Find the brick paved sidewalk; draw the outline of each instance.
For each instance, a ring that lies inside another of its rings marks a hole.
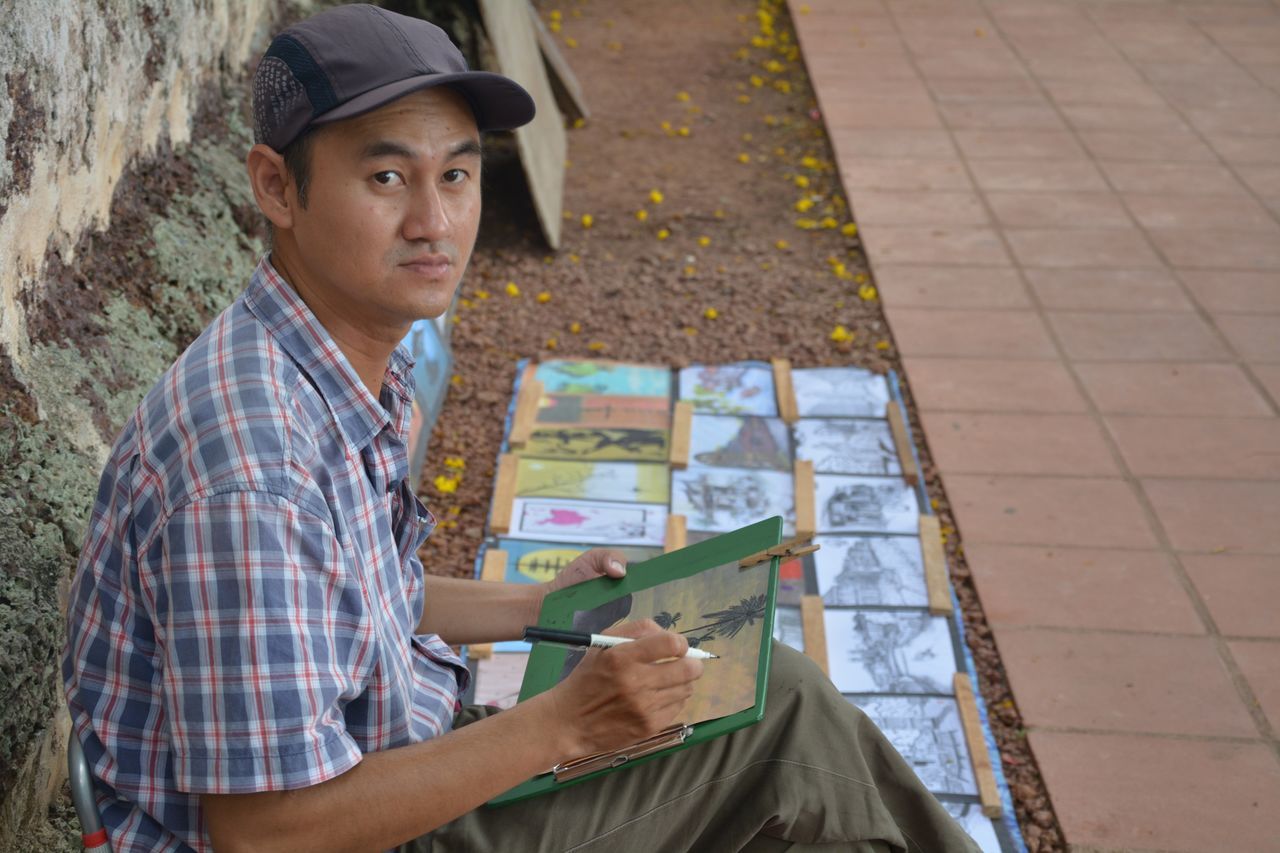
[[[843,178],[968,556],[1044,777],[1069,843],[1088,850],[1280,850],[1280,230],[1280,5],[1267,2],[1047,2],[1043,0],[790,0],[790,8]]]

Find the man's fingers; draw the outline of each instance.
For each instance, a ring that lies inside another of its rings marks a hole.
[[[603,633],[607,635],[633,638],[637,640],[645,636],[666,632],[651,619],[643,619],[618,623],[606,629]]]

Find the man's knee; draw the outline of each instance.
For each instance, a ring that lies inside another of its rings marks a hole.
[[[831,702],[847,705],[853,715],[861,715],[862,711],[838,693],[833,683],[815,662],[806,655],[788,646],[774,641],[772,652],[767,702],[767,707],[795,700],[810,702]]]

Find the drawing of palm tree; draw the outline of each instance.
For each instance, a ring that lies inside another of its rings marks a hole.
[[[744,598],[730,608],[706,614],[702,614],[701,618],[714,621],[680,632],[687,635],[697,632],[707,632],[695,638],[689,638],[690,645],[695,645],[695,639],[700,643],[719,637],[732,639],[745,627],[755,624],[756,620],[763,620],[767,601],[766,596],[761,593]]]
[[[681,611],[673,614],[667,611],[663,611],[653,617],[654,621],[663,629],[668,629],[675,626],[682,617]]]

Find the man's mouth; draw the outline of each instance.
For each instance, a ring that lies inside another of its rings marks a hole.
[[[440,278],[446,275],[451,265],[451,261],[448,255],[443,253],[437,253],[413,259],[400,264],[414,273],[429,278]]]

